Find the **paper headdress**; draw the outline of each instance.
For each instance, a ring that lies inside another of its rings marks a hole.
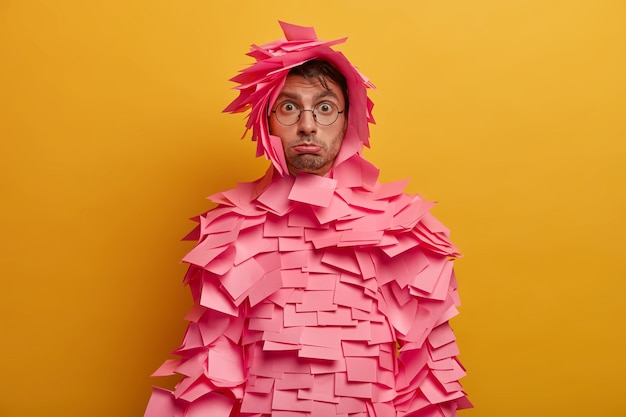
[[[345,42],[346,38],[329,41],[318,40],[314,28],[294,25],[283,22],[279,22],[286,38],[260,46],[252,45],[248,54],[257,61],[230,80],[239,84],[235,89],[239,91],[238,97],[224,109],[224,112],[236,113],[250,110],[246,125],[246,131],[252,129],[252,140],[257,142],[257,156],[265,155],[281,175],[286,175],[288,171],[280,138],[269,134],[268,112],[281,90],[290,69],[313,59],[321,59],[333,64],[347,79],[349,107],[348,125],[340,153],[335,161],[336,166],[362,150],[363,145],[369,146],[369,123],[375,123],[372,114],[373,103],[367,96],[366,88],[375,88],[342,53],[332,49],[331,46]]]

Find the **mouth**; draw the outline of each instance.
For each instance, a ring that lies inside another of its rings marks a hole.
[[[322,148],[320,146],[313,144],[300,144],[292,147],[292,150],[296,152],[298,154],[319,154],[322,152]]]

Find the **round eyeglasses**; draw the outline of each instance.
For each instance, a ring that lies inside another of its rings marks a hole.
[[[332,125],[344,111],[339,109],[333,102],[322,102],[318,104],[312,109],[301,109],[298,105],[291,101],[284,101],[279,103],[275,110],[271,110],[279,123],[285,126],[291,126],[297,123],[300,119],[302,113],[307,111],[311,112],[316,123],[320,125],[327,126]]]

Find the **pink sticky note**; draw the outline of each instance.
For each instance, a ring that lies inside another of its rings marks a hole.
[[[304,291],[302,295],[302,303],[296,305],[296,311],[300,312],[311,311],[333,311],[337,309],[337,304],[333,301],[334,291]]]
[[[401,305],[397,302],[392,290],[388,286],[382,287],[382,295],[384,301],[380,300],[379,305],[382,311],[386,313],[392,326],[403,335],[407,335],[412,327],[417,315],[418,306],[417,301],[411,302]],[[382,302],[384,302],[384,308],[382,303]]]
[[[333,274],[309,273],[309,280],[306,289],[310,291],[319,290],[333,291],[335,289],[336,283],[340,275]]]
[[[453,332],[448,323],[443,323],[433,329],[428,337],[428,341],[433,348],[438,348],[455,340],[455,336]]]
[[[198,378],[198,374],[193,377],[182,379],[176,386],[174,391],[174,395],[177,399],[179,398],[185,401],[190,402],[212,391],[211,387],[206,379]]]
[[[294,251],[302,251],[306,250],[311,251],[315,246],[310,242],[305,241],[304,236],[299,237],[282,237],[278,238],[278,248],[281,252]]]
[[[337,190],[337,193],[352,206],[358,207],[377,212],[382,212],[386,210],[389,204],[387,200],[380,200],[374,199],[375,195],[371,192],[364,190],[362,190],[347,188]]]
[[[267,216],[266,212],[262,212],[262,214],[255,216],[244,217],[241,226],[241,230],[243,230],[257,226],[262,225],[265,223]]]
[[[393,295],[393,297],[400,306],[402,306],[412,301],[416,301],[415,299],[406,288],[401,288],[397,282],[393,282],[388,285],[391,287],[391,291]]]
[[[379,231],[367,231],[351,230],[347,230],[341,233],[341,241],[344,242],[359,243],[363,245],[368,244],[376,244],[380,242],[384,234],[383,230]]]
[[[372,316],[371,312],[367,312],[359,309],[351,308],[352,314],[353,319],[366,322],[371,321]]]
[[[380,367],[389,371],[395,371],[397,367],[397,346],[396,342],[391,344],[386,344],[380,345],[379,365]]]
[[[303,345],[320,346],[336,349],[341,349],[341,337],[342,329],[339,327],[306,327],[302,329],[302,334],[300,341]]]
[[[228,246],[227,249],[219,254],[206,265],[204,269],[215,274],[220,275],[225,275],[233,266],[236,253],[236,250],[234,246]]]
[[[466,375],[466,371],[461,367],[455,359],[454,363],[456,364],[453,369],[443,370],[436,370],[438,369],[433,370],[433,374],[435,375],[437,379],[443,383],[454,382],[452,381],[457,381],[462,378]]]
[[[210,233],[208,232],[215,233],[226,232],[235,229],[236,225],[240,223],[241,217],[235,214],[233,214],[230,208],[222,207],[223,208],[218,207],[203,214],[200,218],[200,224],[202,227],[203,234]]]
[[[315,346],[303,345],[301,349],[298,353],[299,357],[303,357],[317,359],[336,361],[339,361],[342,357],[341,350],[327,347]]]
[[[186,321],[190,321],[197,322],[207,309],[203,306],[196,302],[192,307],[187,313],[184,318]]]
[[[428,212],[435,204],[431,202],[422,200],[418,197],[414,196],[411,202],[408,204],[394,216],[394,227],[402,227],[408,229],[412,229]]]
[[[284,390],[295,389],[302,389],[311,388],[314,383],[314,376],[310,374],[287,374],[281,379],[276,379],[275,384],[276,389]]]
[[[312,407],[313,401],[309,400],[299,400],[297,391],[293,390],[274,390],[272,404],[272,408],[275,410],[302,411],[311,411]]]
[[[144,414],[145,417],[170,417],[176,414],[177,412],[173,395],[170,391],[157,387],[153,387],[151,396]]]
[[[333,374],[339,372],[346,372],[345,361],[341,360],[328,360],[326,361],[315,361],[311,362],[310,373],[315,375],[324,374]],[[341,352],[338,353],[341,354]]]
[[[284,310],[284,321],[283,325],[286,327],[303,326],[318,326],[317,312],[297,312],[295,304],[286,304]]]
[[[430,295],[430,298],[437,300],[445,300],[448,294],[450,281],[453,269],[453,260],[447,260],[444,264],[444,266],[441,272],[434,289]]]
[[[282,323],[280,320],[274,319],[251,318],[249,320],[248,328],[251,330],[262,331],[279,332],[282,327]]]
[[[215,340],[225,332],[230,323],[229,316],[211,311],[209,310],[210,316],[207,314],[203,319],[198,322],[198,326],[205,346],[212,344]]]
[[[440,233],[444,235],[449,235],[449,229],[438,220],[437,218],[430,214],[426,214],[423,218],[421,223],[430,231],[434,233]]]
[[[379,170],[375,166],[364,159],[355,155],[352,159],[349,164],[341,164],[338,166],[334,167],[334,176],[340,180],[341,188],[359,187],[363,187],[367,189],[373,188],[377,181],[379,174]],[[363,100],[356,99],[359,106],[364,106]],[[361,138],[363,133],[368,134],[364,132],[362,133],[357,133]],[[355,153],[359,151],[356,148]]]
[[[202,341],[201,335],[197,324],[192,322],[188,326],[184,335],[182,344],[178,350],[179,351],[196,348],[203,346]]]
[[[255,377],[248,379],[247,384],[246,391],[251,392],[263,394],[268,394],[271,392],[274,385],[274,378],[269,378],[253,376]]]
[[[460,353],[459,349],[455,341],[454,341],[435,349],[435,348],[429,349],[431,358],[435,361],[445,358],[450,358],[459,355]]]
[[[371,398],[372,390],[371,383],[367,382],[352,382],[348,381],[348,377],[346,373],[335,373],[335,392],[337,396],[341,396],[361,398]]]
[[[279,217],[269,216],[263,227],[263,235],[266,237],[275,237],[302,236],[304,233],[303,227],[299,226],[288,226],[288,216]]]
[[[181,363],[181,360],[177,359],[168,359],[150,376],[154,377],[161,376],[167,376],[174,375],[177,369]]]
[[[364,294],[363,288],[341,282],[337,282],[334,297],[334,303],[339,305],[356,308],[367,311],[370,311],[372,307],[372,299]]]
[[[346,414],[342,413],[338,413],[336,409],[336,404],[329,402],[324,402],[320,400],[314,403],[312,413],[311,411],[310,417],[350,417]],[[333,399],[338,403],[340,397],[334,397],[333,395]]]
[[[365,402],[357,398],[347,397],[339,397],[340,399],[339,403],[337,406],[337,412],[340,413],[351,414],[360,413],[364,413],[366,409]]]
[[[396,383],[394,368],[393,367],[389,368],[381,369],[384,367],[381,365],[377,372],[377,380],[378,386],[383,385],[387,387],[392,388],[395,394],[392,394],[394,398],[397,393],[395,393]]]
[[[377,382],[377,374],[378,362],[377,358],[369,357],[346,357],[347,377],[348,381],[365,382]]]
[[[337,181],[331,178],[308,174],[302,174],[297,177],[288,197],[290,200],[305,203],[316,206],[324,207],[328,207],[334,194],[335,189],[337,185]]]
[[[373,231],[379,230],[380,231],[384,231],[390,229],[393,221],[393,214],[389,211],[380,213],[368,212],[363,216],[347,220],[338,221],[335,228],[342,230],[352,229],[356,230]]]
[[[239,217],[235,217],[235,221],[233,225],[231,230],[219,233],[214,232],[210,234],[204,239],[203,244],[206,248],[215,248],[219,247],[224,246],[231,243],[237,239],[243,219]]]
[[[359,321],[356,327],[346,327],[342,328],[342,340],[357,341],[367,341],[371,340],[371,322],[367,321]]]
[[[279,306],[284,307],[291,298],[295,290],[291,288],[282,288],[272,294],[268,298],[268,300],[274,303]]]
[[[283,21],[279,21],[279,24],[285,35],[285,36],[288,41],[305,40],[316,40],[317,36],[313,27],[305,27],[288,23]]]
[[[346,340],[342,341],[342,345],[344,356],[349,357],[378,357],[380,353],[380,345],[370,345],[364,342],[344,341]]]
[[[244,395],[240,411],[242,413],[250,413],[254,414],[263,413],[268,414],[268,415],[272,413],[272,395],[268,394],[263,394],[246,392]],[[206,417],[206,409],[204,411]]]
[[[275,342],[269,341],[265,341],[263,345],[263,350],[266,351],[282,351],[280,352],[288,351],[292,350],[293,351],[299,350],[302,346],[285,343]]]
[[[345,272],[340,274],[340,281],[347,284],[351,284],[358,287],[362,287],[366,294],[373,294],[372,298],[374,298],[376,293],[378,289],[378,285],[375,279],[370,278],[364,280],[362,276],[354,274],[346,273]]]
[[[236,317],[238,313],[238,308],[234,304],[232,300],[223,290],[218,284],[215,279],[203,279],[200,299],[200,303],[203,307],[207,307]]]
[[[238,298],[248,290],[264,275],[264,271],[254,258],[250,258],[244,262],[234,267],[222,278],[221,283],[222,285],[234,299]]]
[[[249,292],[249,300],[251,307],[264,300],[282,287],[282,276],[280,270],[277,270],[266,273],[262,279],[256,282]]]
[[[309,255],[308,251],[295,251],[282,253],[280,260],[282,269],[288,269],[303,268],[308,265]]]
[[[397,242],[393,245],[382,247],[383,252],[390,257],[395,257],[395,256],[419,245],[419,240],[412,234],[398,234],[396,236]]]
[[[282,216],[290,210],[292,204],[288,199],[289,192],[291,191],[292,185],[291,177],[286,177],[281,181],[274,181],[269,186],[257,199],[257,201],[267,208],[271,212],[279,216]]]
[[[203,267],[209,263],[228,248],[226,247],[211,248],[201,242],[195,247],[183,258],[183,262],[189,263]]]
[[[266,302],[258,304],[249,310],[247,316],[252,317],[270,319],[274,317],[275,311],[275,305],[269,302]]]
[[[349,308],[339,306],[336,311],[321,311],[317,313],[317,318],[319,326],[356,326],[358,323],[358,321],[352,318],[352,310]]]
[[[244,371],[243,355],[240,348],[232,344],[225,339],[218,339],[217,341],[208,352],[208,356],[207,375],[210,379],[240,383],[245,380]]]
[[[272,414],[271,412],[272,417],[307,417],[311,416],[311,413],[305,412],[290,411],[276,410],[272,410]]]
[[[380,323],[372,322],[370,324],[371,336],[370,343],[374,344],[378,344],[395,342],[395,339],[390,328],[388,323]]]
[[[242,231],[241,231],[235,244],[237,250],[234,263],[237,265],[242,262],[260,253],[267,252],[274,252],[278,250],[278,239],[274,238],[263,238],[263,229],[260,227],[256,227]]]
[[[367,279],[375,277],[376,273],[374,264],[369,253],[369,250],[362,250],[356,249],[355,253],[357,260],[358,265],[360,269],[362,278]]]
[[[316,228],[328,229],[330,224],[320,224],[314,214],[312,210],[312,206],[306,205],[298,205],[293,211],[289,213],[288,224],[291,227]]]
[[[402,194],[405,188],[409,181],[408,179],[398,181],[386,183],[380,183],[376,184],[374,191],[375,197],[377,199],[384,199],[396,196]]]
[[[446,358],[436,361],[435,361],[431,359],[428,360],[428,365],[430,369],[435,370],[450,370],[454,368],[455,366],[454,362],[455,363],[460,366],[460,365],[456,359],[457,358]]]
[[[356,258],[344,250],[326,250],[321,261],[327,265],[331,265],[340,269],[357,274],[361,271],[358,264]]]
[[[445,382],[440,381],[444,389],[447,393],[452,393],[461,391],[462,393],[463,388],[461,384],[457,381]]]
[[[442,315],[435,321],[434,326],[437,326],[445,322],[450,320],[454,317],[459,314],[459,312],[455,305],[450,305]],[[450,302],[452,300],[446,299],[447,302]]]
[[[376,417],[397,417],[397,411],[395,405],[389,402],[382,402],[382,398],[380,402],[372,403]],[[393,392],[391,394],[393,397]]]
[[[309,272],[303,272],[299,269],[291,269],[289,270],[281,270],[283,285],[284,288],[306,288],[309,280]]]
[[[304,399],[309,399],[324,403],[338,403],[340,399],[334,395],[334,375],[330,374],[326,374],[324,375],[315,375],[315,382],[312,387],[298,390],[298,397]],[[334,411],[334,406],[331,407],[332,413],[331,415],[336,413]]]
[[[314,207],[313,211],[318,220],[320,224],[324,224],[334,220],[340,219],[348,215],[352,212],[352,208],[341,198],[332,198],[328,206],[320,207]]]
[[[280,254],[277,252],[271,251],[273,252],[259,253],[253,258],[257,261],[264,271],[269,272],[276,270],[281,268],[281,263]]]
[[[339,245],[341,235],[333,231],[324,230],[316,229],[306,229],[305,234],[305,239],[313,244],[316,249],[320,249],[328,247],[334,247]]]
[[[282,343],[296,345],[300,344],[300,340],[302,335],[303,327],[292,327],[290,328],[280,328],[278,332],[270,331],[265,331],[263,334],[263,340]]]
[[[458,391],[451,393],[447,393],[441,384],[437,381],[435,377],[429,374],[424,380],[420,386],[420,388],[425,397],[433,404],[439,403],[457,398],[464,396],[464,394],[462,391]]]

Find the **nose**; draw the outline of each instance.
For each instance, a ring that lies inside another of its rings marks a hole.
[[[303,135],[308,135],[315,134],[317,129],[317,124],[314,117],[313,111],[309,110],[303,110],[300,115],[298,122],[298,132]]]

